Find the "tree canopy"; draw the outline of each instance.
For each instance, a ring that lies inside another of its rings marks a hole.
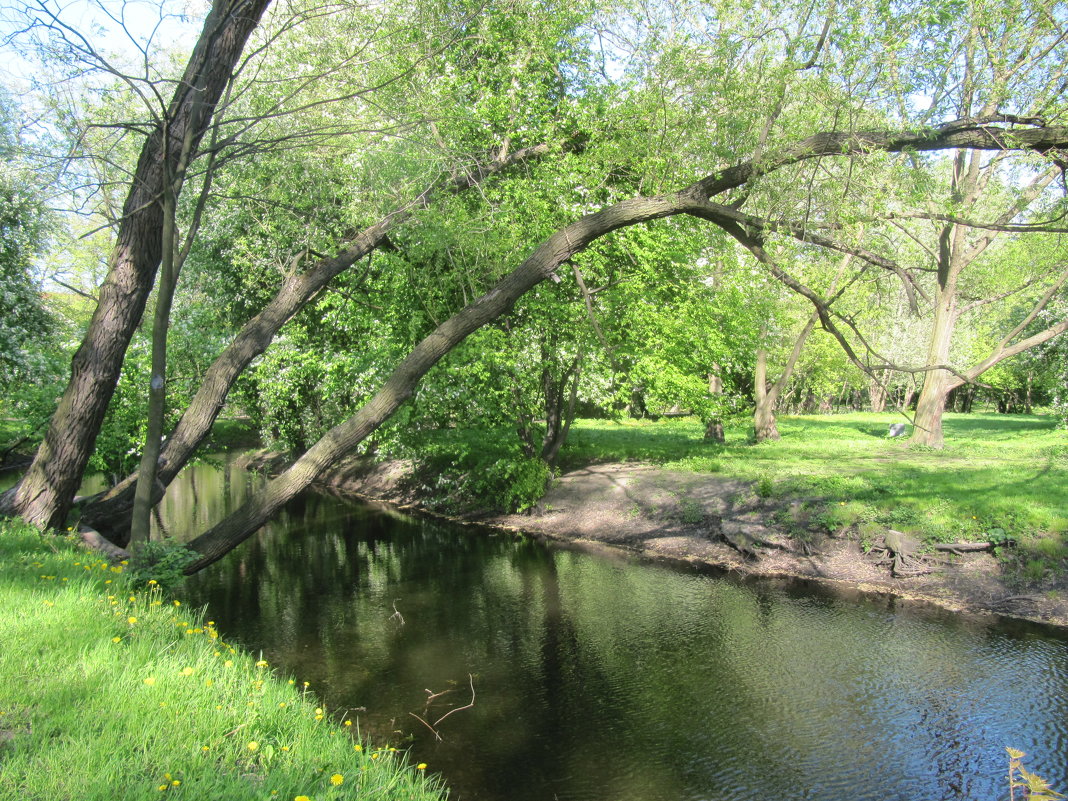
[[[63,112],[49,135],[66,149],[64,181],[85,187],[67,212],[89,213],[115,235],[107,277],[85,289],[98,303],[74,359],[71,379],[28,474],[2,505],[35,523],[61,526],[106,420],[125,404],[121,374],[148,393],[147,344],[138,330],[160,263],[180,266],[173,311],[157,288],[164,342],[170,340],[169,370],[151,369],[171,433],[148,435],[151,492],[157,494],[193,455],[228,402],[255,413],[266,436],[304,455],[236,515],[192,542],[206,564],[237,543],[331,464],[364,447],[400,447],[417,431],[455,426],[511,430],[525,476],[552,468],[577,409],[617,415],[689,411],[709,423],[754,403],[824,404],[849,384],[883,403],[897,392],[905,412],[916,391],[915,441],[940,446],[942,409],[959,387],[1012,386],[1016,394],[1055,393],[1055,371],[1013,366],[1050,349],[1065,328],[1065,75],[1068,23],[1060,6],[1049,2],[759,3],[569,4],[524,0],[481,3],[216,2],[187,58],[145,46],[139,69],[124,67],[44,0],[26,11],[16,43],[42,46],[64,83],[41,83],[41,102]],[[134,493],[132,474],[82,510],[84,521],[109,522],[120,541]]]

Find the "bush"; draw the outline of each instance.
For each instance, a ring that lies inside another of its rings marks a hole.
[[[126,570],[127,578],[137,587],[154,581],[163,590],[170,589],[180,584],[184,579],[184,569],[197,559],[197,554],[184,544],[169,540],[145,542],[137,549]]]

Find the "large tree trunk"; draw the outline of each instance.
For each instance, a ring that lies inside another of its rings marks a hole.
[[[21,482],[1,505],[40,527],[62,527],[93,447],[117,381],[123,358],[154,282],[161,255],[162,201],[166,158],[172,170],[190,125],[194,153],[249,36],[268,5],[268,0],[217,0],[209,13],[202,32],[167,110],[166,123],[161,122],[144,143],[134,174],[98,304],[80,348],[73,357],[71,377],[34,460]]]

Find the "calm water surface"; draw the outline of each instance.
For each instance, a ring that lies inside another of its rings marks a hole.
[[[309,682],[333,711],[353,710],[362,731],[376,741],[410,746],[413,758],[445,776],[454,799],[490,801],[748,799],[895,799],[1007,799],[1005,745],[1028,751],[1028,765],[1062,789],[1068,787],[1068,640],[1048,629],[964,619],[780,583],[739,580],[562,550],[312,495],[293,503],[265,531],[188,584],[188,600],[207,603],[221,630],[287,673]],[[166,502],[162,523],[182,537],[232,509],[248,491],[245,473],[199,466],[188,471]],[[439,723],[440,743],[413,714],[431,722],[470,701],[473,680],[476,703]]]

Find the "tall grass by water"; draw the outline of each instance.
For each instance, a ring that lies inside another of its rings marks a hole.
[[[409,764],[404,754],[390,748],[375,749],[359,740],[357,719],[327,708],[300,679],[281,677],[265,662],[226,643],[205,613],[164,597],[156,585],[133,586],[121,567],[110,565],[64,538],[45,536],[15,521],[0,520],[0,799],[88,800],[193,799],[320,801],[335,799],[439,801],[445,793],[423,764]]]

